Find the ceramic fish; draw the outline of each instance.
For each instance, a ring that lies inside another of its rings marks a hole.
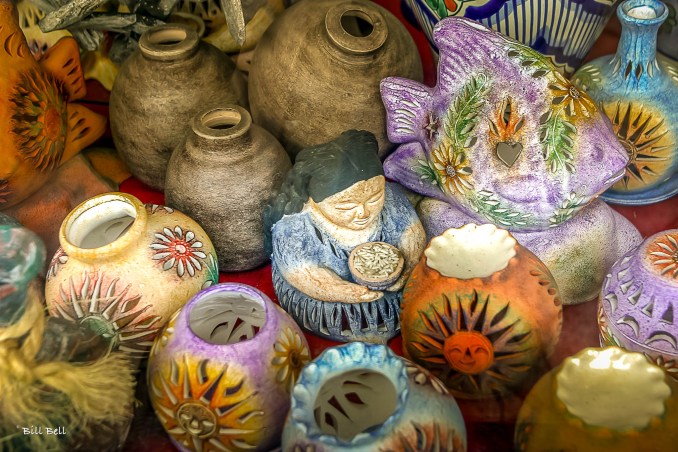
[[[457,206],[476,221],[490,222],[513,231],[537,231],[562,224],[623,176],[628,157],[612,130],[609,122],[588,95],[576,88],[557,71],[549,59],[535,51],[468,19],[454,17],[442,20],[435,26],[433,38],[440,51],[438,84],[433,88],[403,78],[387,78],[381,82],[381,91],[387,114],[388,138],[395,143],[404,143],[384,163],[386,175],[412,190]]]
[[[101,136],[105,129],[105,118],[72,101],[83,98],[85,94],[85,84],[81,67],[78,44],[71,38],[63,38],[46,52],[39,61],[35,60],[29,49],[26,39],[19,26],[17,11],[11,0],[0,0],[0,210],[17,204],[38,190],[58,167]]]

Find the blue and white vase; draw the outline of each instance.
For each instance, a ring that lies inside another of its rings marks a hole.
[[[678,64],[656,53],[658,30],[668,17],[668,7],[660,0],[627,0],[620,4],[617,13],[622,25],[622,33],[616,54],[599,58],[585,65],[574,74],[573,82],[588,93],[601,107],[611,121],[615,133],[628,152],[630,158],[624,177],[603,194],[602,198],[609,202],[630,205],[641,205],[662,201],[678,193],[678,110],[676,102],[678,95]]]
[[[466,451],[467,446],[465,425],[455,399],[447,393],[442,383],[425,370],[397,356],[385,346],[355,342],[346,345],[330,348],[303,369],[299,379],[292,392],[291,410],[283,431],[282,452],[303,451],[408,451]]]
[[[464,17],[469,18],[527,45],[549,57],[562,73],[569,76],[580,66],[584,58],[600,35],[613,13],[616,0],[402,0],[404,12],[409,7],[416,19],[427,35],[431,44],[435,50],[432,38],[434,25],[441,19],[447,17]]]

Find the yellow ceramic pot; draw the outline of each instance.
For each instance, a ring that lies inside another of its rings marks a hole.
[[[215,252],[209,237],[197,223],[182,213],[167,207],[149,204],[144,205],[135,197],[122,193],[106,193],[92,198],[79,205],[65,219],[60,230],[60,247],[49,266],[46,283],[46,301],[51,315],[83,323],[109,339],[112,350],[118,349],[129,353],[136,357],[145,357],[158,331],[176,311],[201,289],[216,283],[218,279],[218,267]]]

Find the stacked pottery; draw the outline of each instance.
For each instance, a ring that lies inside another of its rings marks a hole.
[[[632,351],[644,353],[649,359],[667,370],[670,375],[678,377],[678,229],[658,233],[646,239],[640,246],[629,252],[613,265],[602,289],[599,302],[599,326],[602,345],[615,345]]]
[[[63,222],[60,232],[61,247],[53,257],[48,270],[45,290],[47,306],[51,315],[84,325],[105,337],[111,350],[121,350],[136,358],[145,358],[157,333],[175,311],[180,308],[198,291],[218,282],[218,267],[214,249],[207,234],[197,223],[182,213],[168,207],[142,203],[135,197],[122,193],[108,193],[89,199],[74,209]]]
[[[221,450],[243,451],[248,450],[270,451],[279,444],[284,420],[290,405],[290,393],[302,368],[311,358],[306,340],[294,321],[259,290],[240,284],[228,283],[214,286],[201,292],[176,314],[156,340],[150,355],[148,370],[148,384],[152,404],[164,428],[170,435],[173,443],[182,451]]]

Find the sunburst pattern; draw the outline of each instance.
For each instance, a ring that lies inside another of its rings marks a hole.
[[[287,327],[283,331],[279,338],[274,345],[274,357],[272,361],[272,365],[276,371],[276,381],[284,386],[290,394],[297,379],[302,368],[312,359],[308,347],[298,333]]]
[[[175,324],[178,317],[182,309],[179,309],[173,313],[166,325],[163,327],[154,343],[151,351],[151,355],[156,356],[160,352],[161,348],[165,347],[175,330]]]
[[[135,357],[143,358],[152,345],[158,330],[161,317],[156,315],[145,315],[145,312],[151,309],[151,305],[141,305],[141,295],[130,295],[130,285],[119,291],[117,287],[118,278],[110,280],[102,274],[85,272],[82,281],[77,283],[71,277],[66,288],[61,284],[60,289],[61,302],[53,304],[53,315],[84,325],[109,340],[111,351],[116,349],[126,352]]]
[[[594,101],[584,92],[579,90],[559,73],[553,70],[553,74],[557,80],[548,85],[553,95],[552,105],[556,108],[562,108],[565,113],[568,117],[590,117],[592,113],[597,111]]]
[[[186,355],[182,358],[170,360],[168,365],[151,374],[150,391],[152,404],[166,431],[183,446],[195,451],[240,451],[255,450],[264,433],[263,412],[257,405],[258,394],[249,389],[246,379],[237,369],[226,364],[214,364],[205,359],[193,361]]]
[[[55,276],[59,270],[60,266],[62,266],[68,262],[68,256],[63,248],[59,247],[55,253],[51,261],[47,272],[46,279],[49,280]]]
[[[659,268],[661,274],[671,278],[678,278],[678,235],[667,234],[662,237],[650,245],[648,250],[652,264]]]
[[[429,424],[420,424],[411,420],[407,428],[396,432],[392,439],[387,446],[380,448],[380,452],[459,452],[466,451],[466,446],[464,438],[455,430],[442,425],[436,422]]]
[[[512,387],[519,385],[529,372],[530,367],[537,361],[539,352],[538,339],[529,326],[511,307],[510,303],[475,292],[467,294],[455,295],[453,300],[444,294],[440,301],[432,304],[427,312],[419,311],[423,326],[411,344],[416,352],[415,360],[423,364],[444,382],[453,394],[473,398],[484,397],[498,392],[505,393]]]

